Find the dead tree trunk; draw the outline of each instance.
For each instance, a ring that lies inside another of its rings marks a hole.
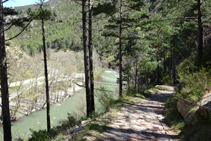
[[[0,2],[0,70],[1,84],[1,88],[2,106],[3,124],[4,141],[10,141],[12,140],[11,131],[10,111],[9,106],[9,100],[8,81],[7,72],[6,55],[5,42],[4,29],[3,8],[3,4],[2,0]]]

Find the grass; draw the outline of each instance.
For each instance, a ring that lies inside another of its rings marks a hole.
[[[169,98],[166,103],[165,108],[165,115],[167,118],[167,119],[175,131],[175,132],[180,133],[182,128],[185,126],[185,122],[182,120],[182,116],[180,114],[177,109],[177,98],[173,97],[171,98]]]

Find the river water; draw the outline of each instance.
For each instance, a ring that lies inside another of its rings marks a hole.
[[[54,105],[51,105],[50,109],[51,127],[53,127],[59,125],[61,120],[67,120],[68,113],[75,116],[77,114],[79,118],[83,115],[83,112],[85,112],[86,102],[85,89],[81,89],[80,91],[76,92],[73,96],[69,98],[65,101],[58,103]],[[31,134],[30,129],[36,130],[45,129],[46,129],[47,124],[46,119],[46,109],[45,109],[35,112],[28,116],[22,118],[15,122],[12,122],[12,136],[13,140],[17,140],[19,138],[25,139],[29,138]],[[113,99],[117,99],[118,97],[118,93],[117,91],[118,87],[116,86],[111,85],[95,84],[95,99],[96,111],[101,112],[105,109],[99,100],[99,97],[107,95],[113,98]],[[106,70],[108,71],[104,71],[102,75],[105,81],[108,82],[116,82],[118,76],[116,72],[111,70]],[[0,131],[0,140],[3,140],[3,130],[1,126]]]

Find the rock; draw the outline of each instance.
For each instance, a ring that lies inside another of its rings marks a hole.
[[[82,126],[83,125],[88,123],[93,120],[89,118],[86,120],[81,122]]]
[[[201,99],[199,103],[200,105],[206,107],[211,108],[211,93],[208,93],[204,95]],[[200,107],[198,111],[199,114],[206,118],[209,118],[211,113],[211,111],[205,108],[201,107]]]
[[[199,108],[199,107],[185,101],[181,99],[178,99],[177,106],[177,108],[179,112],[183,117],[186,123],[192,125],[194,125],[197,121],[196,112]]]
[[[192,125],[196,123],[197,122],[197,118],[196,114],[200,114],[202,116],[206,118],[210,118],[211,112],[211,110],[201,107],[195,105],[187,102],[181,99],[179,99],[177,103],[177,108],[180,113],[183,117],[187,124],[191,124]],[[205,95],[201,97],[201,100],[196,104],[198,104],[205,107],[211,108],[211,93],[206,93]]]
[[[85,126],[81,126],[79,127],[78,127],[72,130],[71,133],[72,134],[76,132],[78,132],[82,130]]]

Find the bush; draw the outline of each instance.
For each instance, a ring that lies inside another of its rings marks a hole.
[[[209,91],[210,91],[210,77],[211,75],[210,70],[205,70],[207,69],[203,68],[198,71],[194,72],[187,67],[187,68],[184,69],[179,71],[179,73],[178,73],[180,78],[179,80],[184,86],[180,91],[181,96],[194,102],[198,102],[203,95],[205,94],[206,90]]]
[[[32,132],[32,136],[31,134],[32,138],[28,140],[35,141],[47,141],[48,140],[47,131],[46,130],[42,130],[36,131],[32,129],[29,130]]]
[[[5,43],[6,46],[10,46],[11,44],[11,42],[7,41]]]

